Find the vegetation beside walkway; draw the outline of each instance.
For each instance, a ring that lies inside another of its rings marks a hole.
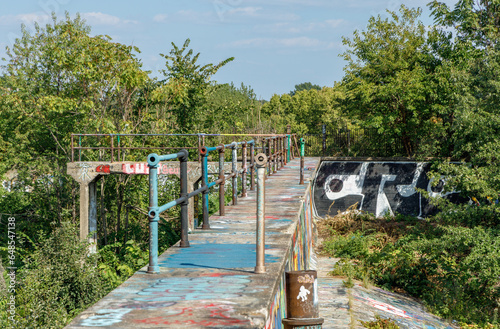
[[[372,215],[355,211],[351,211],[328,218],[319,223],[319,230],[324,239],[323,250],[328,255],[341,258],[331,274],[346,276],[350,281],[354,278],[397,292],[405,293],[422,300],[433,313],[447,319],[457,321],[464,326],[470,325],[488,328],[500,328],[500,322],[498,318],[500,295],[500,266],[498,262],[500,255],[500,211],[496,205],[471,206],[456,206],[433,217],[425,220],[402,216],[376,218]]]

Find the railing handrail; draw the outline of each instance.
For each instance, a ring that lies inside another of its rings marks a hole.
[[[246,179],[247,169],[250,168],[251,178],[251,190],[255,190],[255,167],[257,166],[254,157],[256,143],[253,139],[249,141],[235,142],[226,145],[222,144],[212,147],[203,145],[200,149],[202,176],[202,186],[191,193],[187,193],[187,164],[189,153],[185,148],[176,153],[164,155],[153,153],[148,155],[147,162],[150,169],[149,173],[150,191],[150,206],[148,211],[150,226],[150,263],[148,267],[148,273],[159,273],[158,258],[158,230],[159,214],[177,205],[181,204],[181,236],[180,247],[189,247],[188,234],[188,222],[187,207],[189,198],[202,193],[203,213],[203,222],[202,229],[210,229],[209,220],[208,197],[209,189],[214,186],[219,185],[219,207],[220,215],[223,216],[225,211],[224,187],[226,179],[232,178],[232,204],[237,205],[237,187],[238,173],[242,174],[242,197],[246,196]],[[158,201],[158,169],[160,161],[169,161],[167,160],[180,159],[180,176],[181,192],[179,198],[159,206]],[[290,134],[283,134],[267,139],[268,146],[267,150],[270,158],[273,159],[275,172],[287,163],[287,156],[291,147]],[[208,183],[208,153],[212,151],[219,151],[219,178],[213,182]],[[226,148],[231,149],[232,153],[231,161],[232,165],[232,172],[227,176],[224,171],[225,159],[224,153]],[[237,170],[237,151],[240,144],[242,152],[242,168],[241,172]],[[250,146],[250,166],[247,165],[247,146]],[[277,166],[279,160],[281,167]],[[267,147],[263,146],[264,152]],[[273,145],[271,150],[271,139]]]

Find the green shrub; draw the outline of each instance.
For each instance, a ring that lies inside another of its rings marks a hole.
[[[89,306],[107,293],[109,286],[97,269],[97,255],[88,254],[88,243],[79,241],[77,228],[69,223],[62,223],[61,227],[55,227],[52,235],[36,245],[34,251],[24,267],[16,272],[16,279],[18,283],[16,290],[16,314],[17,328],[60,328],[69,322],[75,314]],[[0,327],[10,327],[11,323],[4,320],[5,316],[0,316],[1,322]]]
[[[390,319],[382,319],[379,315],[375,315],[375,320],[371,321],[361,321],[362,324],[364,328],[375,329],[396,329],[400,328],[394,320]]]

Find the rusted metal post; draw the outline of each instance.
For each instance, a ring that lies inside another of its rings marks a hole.
[[[185,199],[180,203],[181,211],[181,236],[180,247],[184,248],[190,246],[188,239],[189,220],[188,213],[188,174],[187,172],[188,154],[187,150],[184,149],[179,152],[184,154],[179,157],[180,163],[180,197]]]
[[[250,144],[250,167],[251,171],[250,172],[250,181],[251,179],[250,185],[250,189],[251,191],[255,190],[255,169],[256,169],[254,156],[255,150],[255,143],[251,143],[253,144]]]
[[[256,262],[255,273],[266,273],[265,264],[265,174],[267,161],[267,157],[264,153],[260,153],[255,156],[255,162],[257,166],[257,212],[256,235]]]
[[[118,162],[122,161],[120,159],[121,155],[120,148],[120,136],[121,135],[117,134],[117,140],[118,156]]]
[[[290,162],[293,157],[291,155],[291,125],[287,125],[287,158],[287,162]]]
[[[285,168],[284,167],[286,163],[285,152],[285,140],[284,136],[281,136],[280,139],[280,154],[281,164],[281,168]]]
[[[222,180],[219,186],[219,212],[220,216],[224,216],[225,214],[225,175],[224,171],[225,153],[225,149],[224,144],[221,144],[221,149],[219,149],[219,179],[221,179]]]
[[[300,180],[299,184],[301,185],[304,184],[304,150],[305,140],[306,139],[302,138],[300,140]]]
[[[266,180],[270,174],[271,176],[271,157],[270,142],[270,138],[268,138],[264,141],[263,146],[263,153],[266,154],[268,159],[266,173]]]
[[[273,173],[276,173],[278,169],[277,156],[277,139],[278,138],[274,137],[273,142]]]
[[[236,142],[232,142],[232,175],[233,173],[232,180],[232,205],[236,205],[237,203],[237,182],[238,178],[237,167],[237,146]]]
[[[246,197],[247,195],[247,180],[246,182],[247,176],[247,144],[248,143],[244,142],[242,148],[242,190],[241,197]]]
[[[114,160],[114,141],[113,134],[110,134],[111,142],[111,161],[113,164]]]
[[[324,123],[322,126],[322,153],[324,157],[326,153],[326,126]]]
[[[307,270],[305,271],[293,271],[285,273],[286,301],[286,318],[282,320],[285,329],[299,328],[320,329],[325,319],[319,317],[318,291],[317,282],[317,271]]]
[[[198,161],[201,165],[202,159],[201,150],[202,146],[201,141],[201,134],[198,134]]]
[[[202,187],[206,188],[202,193],[202,208],[203,220],[202,229],[210,229],[209,220],[209,206],[208,195],[209,191],[207,187],[208,183],[208,159],[207,161],[208,151],[207,153],[204,148],[201,150],[204,150],[201,155],[202,157],[201,169],[202,175]]]

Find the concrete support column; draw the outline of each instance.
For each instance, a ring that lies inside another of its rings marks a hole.
[[[88,241],[91,245],[89,250],[94,254],[97,250],[97,192],[96,183],[101,176],[97,176],[94,180],[87,182],[81,182],[80,185],[80,240],[84,240],[88,238]]]

